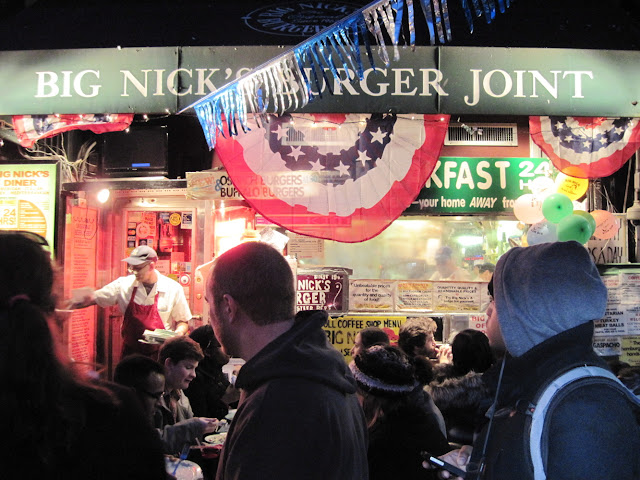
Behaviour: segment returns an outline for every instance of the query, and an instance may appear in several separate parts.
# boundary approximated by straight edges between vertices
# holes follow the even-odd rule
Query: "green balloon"
[[[562,219],[569,215],[573,212],[573,204],[570,198],[564,194],[556,193],[551,195],[550,195],[543,201],[542,208],[542,212],[545,219],[552,223],[559,223],[561,219]]]
[[[589,222],[591,229],[591,234],[592,236],[595,231],[596,227],[596,221],[593,216],[589,213],[585,211],[579,210],[574,210],[574,214],[580,216],[584,218]]]
[[[572,214],[565,217],[558,222],[557,229],[558,241],[569,241],[574,240],[584,245],[590,238],[592,234],[591,227],[587,219],[580,215]]]

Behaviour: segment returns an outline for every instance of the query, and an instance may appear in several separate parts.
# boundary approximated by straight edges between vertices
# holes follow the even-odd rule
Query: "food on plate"
[[[222,432],[224,433],[220,433],[209,435],[204,438],[205,442],[206,442],[213,445],[220,445],[224,444],[225,440],[226,440],[227,432]]]

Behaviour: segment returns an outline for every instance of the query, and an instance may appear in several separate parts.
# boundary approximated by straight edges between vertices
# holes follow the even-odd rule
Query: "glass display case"
[[[315,257],[308,255],[298,259],[299,265],[338,265],[350,268],[353,272],[351,279],[402,279],[429,280],[437,270],[436,255],[439,249],[446,246],[451,249],[453,259],[458,266],[467,272],[472,280],[478,276],[473,267],[486,263],[495,264],[500,255],[512,246],[520,244],[525,227],[517,221],[498,217],[419,217],[411,216],[398,219],[377,237],[364,242],[352,244],[323,240],[323,247]],[[291,249],[288,253],[295,256]]]

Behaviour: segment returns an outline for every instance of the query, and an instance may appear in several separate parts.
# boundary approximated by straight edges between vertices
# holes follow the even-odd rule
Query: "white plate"
[[[229,421],[230,422],[232,421],[237,411],[237,409],[231,409],[225,417],[225,419]]]
[[[200,466],[193,462],[188,460],[182,460],[178,466],[174,476],[179,480],[202,480],[204,477]],[[173,474],[179,459],[173,457],[165,456],[165,466],[166,470],[169,474]]]
[[[226,439],[227,433],[228,432],[224,432],[222,433],[214,434],[207,436],[204,438],[205,442],[206,442],[213,445],[223,445]]]

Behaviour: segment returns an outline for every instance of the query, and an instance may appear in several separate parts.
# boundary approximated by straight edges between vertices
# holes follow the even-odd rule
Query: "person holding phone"
[[[486,424],[475,437],[471,456],[467,447],[462,451],[456,451],[440,458],[467,472],[466,479],[501,480],[508,478],[533,479],[533,466],[527,446],[530,434],[527,424],[538,393],[555,378],[577,366],[594,366],[608,369],[607,363],[593,350],[594,321],[603,317],[607,306],[607,290],[587,249],[576,241],[567,241],[512,248],[498,260],[493,277],[488,286],[492,300],[487,311],[487,333],[491,347],[502,359],[482,375],[495,400]],[[549,416],[545,418],[546,450],[543,454],[546,479],[640,479],[640,432],[631,404],[616,390],[599,382],[582,385],[560,399]],[[426,461],[425,468],[433,468]],[[451,476],[443,472],[444,479]]]

